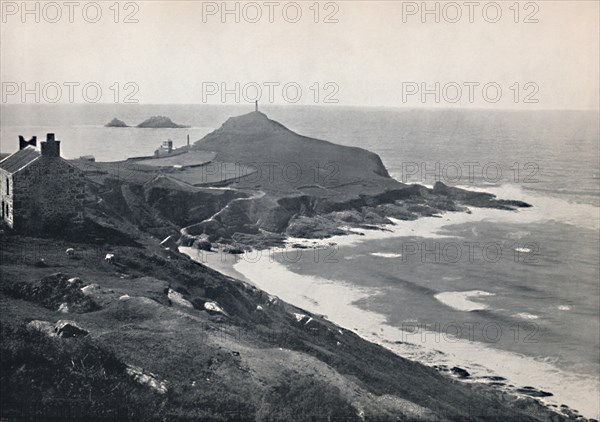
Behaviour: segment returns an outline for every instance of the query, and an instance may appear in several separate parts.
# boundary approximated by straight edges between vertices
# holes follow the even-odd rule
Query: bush
[[[156,394],[135,382],[125,371],[126,366],[108,351],[96,345],[89,338],[75,339],[50,338],[38,332],[28,330],[23,327],[14,327],[2,324],[0,328],[1,341],[0,354],[0,418],[27,420],[95,420],[112,418],[116,420],[161,420],[160,401],[156,399]]]
[[[14,297],[25,300],[35,302],[51,310],[57,310],[62,303],[67,303],[70,311],[80,313],[91,312],[100,309],[99,305],[81,291],[82,283],[80,280],[74,283],[70,283],[67,276],[60,273],[56,273],[35,282],[17,282],[3,286],[4,291]]]

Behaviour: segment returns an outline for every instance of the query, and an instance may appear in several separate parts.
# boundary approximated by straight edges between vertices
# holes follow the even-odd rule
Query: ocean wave
[[[394,253],[376,252],[372,252],[374,253],[370,253],[370,255],[383,258],[397,258],[402,257],[402,255],[398,253]]]
[[[566,311],[571,309],[571,307],[567,305],[562,305],[558,306],[558,309],[562,311]]]
[[[503,221],[521,223],[529,223],[545,221],[555,221],[594,231],[600,230],[600,221],[598,217],[598,207],[590,204],[574,202],[532,190],[525,190],[522,186],[513,184],[504,184],[498,187],[455,186],[464,189],[491,193],[502,199],[522,200],[534,206],[528,209],[522,209],[517,213],[508,213],[504,211],[488,213],[487,219],[491,221]]]
[[[343,281],[294,273],[281,263],[265,261],[255,264],[241,260],[233,266],[255,285],[271,294],[310,312],[328,316],[329,320],[351,330],[366,339],[386,347],[401,356],[432,366],[445,365],[449,367],[457,366],[465,369],[472,375],[472,379],[478,379],[483,376],[502,376],[511,384],[517,386],[533,386],[537,389],[553,392],[554,396],[544,397],[542,401],[558,405],[564,403],[586,415],[598,416],[598,405],[589,397],[597,397],[598,382],[594,377],[562,371],[551,358],[538,359],[515,353],[493,348],[488,344],[459,339],[441,342],[433,340],[436,336],[425,336],[391,325],[384,314],[365,310],[357,306],[357,302],[382,293],[378,289],[359,287]],[[479,290],[462,292],[447,292],[437,293],[443,298],[465,298],[490,296],[494,293]],[[484,304],[468,301],[480,307]],[[580,394],[587,390],[590,394]],[[526,372],[521,368],[529,368]]]
[[[440,302],[454,309],[467,312],[471,311],[487,309],[488,305],[470,300],[472,298],[478,297],[493,296],[494,293],[478,290],[470,290],[472,291],[450,292],[443,292],[433,295]]]
[[[516,317],[523,319],[534,320],[539,318],[539,316],[534,314],[531,314],[526,312],[522,312],[514,315]]]

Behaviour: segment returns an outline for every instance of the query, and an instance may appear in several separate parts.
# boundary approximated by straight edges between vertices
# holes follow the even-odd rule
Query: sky
[[[308,1],[209,2],[203,1],[157,1],[41,2],[1,1],[2,16],[0,34],[0,79],[2,83],[2,103],[120,103],[137,102],[147,104],[230,104],[252,102],[258,98],[261,104],[316,104],[332,106],[494,108],[522,110],[547,109],[599,110],[600,1],[477,1],[473,2],[349,1]]]

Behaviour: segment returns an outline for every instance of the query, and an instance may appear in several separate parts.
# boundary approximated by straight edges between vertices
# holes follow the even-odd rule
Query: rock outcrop
[[[116,118],[113,118],[112,120],[105,125],[105,127],[129,127],[125,122]]]
[[[141,128],[187,128],[191,126],[181,125],[173,122],[170,118],[163,116],[152,116],[136,126],[136,127]]]
[[[165,229],[152,233],[165,237],[177,229],[183,229],[181,234],[212,243],[239,244],[243,246],[262,247],[281,245],[286,237],[321,238],[348,233],[342,226],[371,229],[392,223],[390,219],[407,220],[441,215],[446,212],[467,212],[469,207],[495,208],[511,211],[530,206],[524,202],[499,199],[486,192],[473,192],[436,183],[432,189],[416,184],[408,185],[391,178],[379,155],[361,148],[343,146],[297,134],[259,111],[228,119],[222,126],[194,144],[192,150],[215,153],[213,167],[172,171],[159,177],[150,171],[131,171],[136,175],[106,194],[104,205],[115,209],[115,214],[128,219],[142,228],[161,227]],[[208,172],[236,172],[215,185],[207,184],[205,178]]]

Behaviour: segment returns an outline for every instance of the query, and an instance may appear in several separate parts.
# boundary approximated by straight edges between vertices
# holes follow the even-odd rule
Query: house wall
[[[83,222],[83,216],[85,193],[84,174],[79,170],[61,158],[43,156],[14,175],[14,189],[16,193],[13,198],[16,215],[13,228],[28,231],[48,230],[55,229],[59,230],[66,224],[78,224]]]
[[[13,208],[14,190],[13,175],[2,169],[0,169],[0,196],[2,209],[0,211],[0,216],[7,225],[12,228],[14,224],[14,206]],[[8,182],[8,193],[7,190],[7,180]]]

